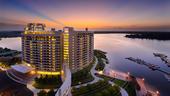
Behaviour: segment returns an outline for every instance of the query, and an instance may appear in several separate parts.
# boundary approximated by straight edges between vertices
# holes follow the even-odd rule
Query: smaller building
[[[25,84],[25,85],[29,82],[33,80],[37,75],[35,73],[35,69],[30,66],[23,64],[19,64],[21,65],[15,65],[11,66],[11,68],[6,71],[7,76],[14,81],[21,84]]]

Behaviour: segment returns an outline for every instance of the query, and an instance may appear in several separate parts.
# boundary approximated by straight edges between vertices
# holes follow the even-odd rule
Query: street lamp
[[[36,72],[32,70],[31,73],[31,74],[35,74]]]
[[[103,74],[103,71],[101,71],[97,72],[101,75]]]
[[[130,75],[130,72],[126,73],[129,75]]]
[[[146,79],[142,78],[143,81]]]
[[[30,67],[32,65],[28,64],[26,65]]]

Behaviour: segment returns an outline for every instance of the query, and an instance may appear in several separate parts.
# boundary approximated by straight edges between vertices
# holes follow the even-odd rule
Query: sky
[[[128,29],[134,29],[147,30],[152,29],[157,30],[162,29],[169,30],[170,28],[170,0],[0,0],[0,30],[6,30],[10,29],[15,30],[23,30],[23,28],[26,24],[32,22],[37,23],[45,23],[48,27],[52,27],[61,28],[65,26],[71,26],[76,28],[79,29],[87,27],[94,30],[105,30]]]

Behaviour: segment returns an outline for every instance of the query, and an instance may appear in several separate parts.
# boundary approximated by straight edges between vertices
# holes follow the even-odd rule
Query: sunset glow
[[[87,27],[92,28],[127,28],[153,28],[157,27],[162,28],[170,28],[170,21],[168,20],[170,16],[170,1],[166,0],[132,0],[133,1],[125,0],[117,0],[119,1],[113,0],[83,0],[85,1],[79,0],[62,0],[64,1],[56,0],[51,0],[50,2],[47,0],[1,0],[0,3],[0,11],[4,14],[0,14],[0,23],[11,24],[19,24],[24,25],[29,22],[37,22],[46,23],[48,26],[53,27],[57,27],[61,28],[63,25],[76,27],[77,28],[83,28]]]

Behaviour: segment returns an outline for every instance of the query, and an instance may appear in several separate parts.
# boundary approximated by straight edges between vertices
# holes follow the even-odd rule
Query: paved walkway
[[[90,72],[94,79],[93,81],[83,84],[79,85],[73,86],[72,87],[78,88],[82,86],[86,86],[88,84],[92,84],[98,82],[99,80],[103,80],[103,79],[96,76],[95,77],[95,73],[99,73],[95,70],[95,66],[96,67],[98,63],[98,60],[95,56],[95,63],[91,69]]]
[[[98,63],[98,60],[95,56],[95,61],[96,61],[90,72],[91,72],[91,74],[94,78],[94,80],[90,83],[94,83],[100,80],[104,80],[103,79],[96,76],[96,75],[94,74],[99,72],[95,70],[96,67]]]
[[[0,70],[4,71],[8,69],[6,68],[4,68],[0,66]]]
[[[157,91],[155,92],[147,89],[144,82],[144,79],[136,78],[138,79],[136,79],[141,88],[141,90],[139,91],[136,90],[137,96],[145,96],[149,93],[153,95],[151,96],[160,96],[159,92]]]
[[[27,84],[27,88],[31,90],[34,94],[34,96],[37,96],[37,94],[40,90],[41,89],[36,89],[33,85],[32,87],[33,83],[34,82]]]
[[[121,87],[119,88],[121,88],[120,92],[122,96],[129,96],[126,90]]]
[[[120,90],[121,96],[129,96],[125,89],[123,89],[123,88],[119,86],[120,88]],[[109,82],[113,87],[115,84],[115,83],[110,81]]]
[[[142,96],[147,94],[147,90],[144,84],[144,81],[141,79],[138,78],[136,79],[138,83],[140,86],[141,90],[139,91],[136,90],[136,92],[138,96]]]
[[[37,92],[38,94],[41,90],[45,90],[47,92],[51,90],[49,89],[38,89],[33,86],[33,83],[35,82],[30,82],[32,83],[27,84],[27,88],[31,90],[34,94],[34,96],[37,96]],[[57,89],[54,89],[54,91],[57,91]]]
[[[126,81],[128,80],[126,79],[128,75],[125,73],[114,71],[110,69],[108,64],[106,64],[104,71],[105,69],[104,74],[104,75],[115,78],[120,79]],[[120,92],[122,96],[129,96],[126,90],[123,88],[119,86],[120,88]],[[115,83],[110,81],[109,82],[112,86],[116,84]]]
[[[126,81],[130,81],[130,76],[129,78],[130,73],[125,73],[113,70],[110,68],[109,69],[109,65],[106,65],[105,69],[104,70],[104,74],[103,75],[109,76],[115,78]],[[145,96],[149,93],[153,95],[151,96],[159,96],[160,95],[158,91],[155,92],[147,89],[146,87],[143,79],[138,78],[136,79],[141,88],[141,90],[139,91],[136,90],[137,96]],[[122,96],[128,96],[128,92],[127,94],[126,90],[124,90],[124,89],[120,87],[121,88],[121,92]]]
[[[117,71],[114,70],[110,68],[109,64],[108,63],[107,65],[105,60],[103,60],[105,64],[106,65],[102,74],[108,76],[122,80],[126,81],[130,81],[130,73],[125,73]],[[146,89],[146,88],[143,81],[141,80],[143,79],[137,79],[138,84],[141,86],[141,91],[135,93],[137,93],[137,96],[143,96],[147,94],[147,92],[151,93],[152,95],[153,96],[159,96],[159,92],[158,91],[156,92],[151,91]],[[82,86],[86,86],[88,84],[92,84],[100,80],[104,80],[103,79],[96,76],[95,77],[95,73],[99,73],[99,72],[95,70],[95,68],[98,63],[98,60],[95,56],[95,61],[96,61],[90,72],[91,72],[91,74],[94,78],[94,80],[90,82],[83,84],[75,86],[74,87],[78,88]],[[120,88],[120,92],[122,96],[128,96],[128,95],[127,91],[123,88],[119,86]],[[113,87],[115,84],[115,83],[110,81],[109,82]]]
[[[91,74],[94,78],[94,80],[90,82],[83,84],[75,86],[74,87],[78,88],[82,86],[86,86],[87,84],[91,84],[95,83],[100,80],[104,80],[103,79],[96,76],[96,75],[94,74],[99,72],[95,70],[95,68],[98,63],[98,60],[95,56],[95,63],[90,72],[91,72]],[[128,94],[125,89],[124,90],[121,86],[120,88],[120,92],[122,96],[128,96]],[[105,63],[107,62],[104,60],[103,60],[106,66],[105,69],[106,71],[108,67],[109,68],[107,65],[109,65]],[[115,83],[110,81],[109,82],[113,87],[115,84]]]
[[[103,73],[105,73],[103,75],[109,76],[115,78],[126,81],[129,81],[130,77],[129,78],[130,73],[125,73],[121,72],[111,69],[109,65],[107,64],[105,68]]]

